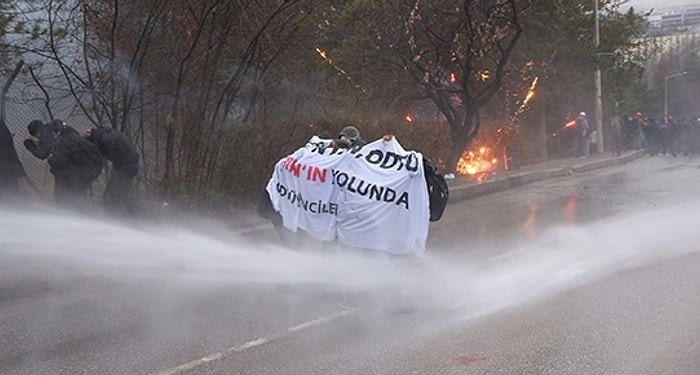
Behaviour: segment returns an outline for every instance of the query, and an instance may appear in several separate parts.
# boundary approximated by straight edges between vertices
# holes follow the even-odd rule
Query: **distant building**
[[[700,5],[695,5],[691,6],[674,8],[669,8],[662,11],[649,17],[649,21],[653,30],[666,34],[689,31],[700,26]]]

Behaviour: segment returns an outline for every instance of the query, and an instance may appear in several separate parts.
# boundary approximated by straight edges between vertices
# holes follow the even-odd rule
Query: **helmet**
[[[29,134],[35,137],[38,137],[46,128],[45,124],[40,120],[33,120],[27,126]]]
[[[579,116],[584,117],[586,117],[586,113],[584,112],[580,112]]]
[[[64,121],[60,119],[54,119],[54,120],[50,122],[47,124],[47,128],[52,132],[56,133],[66,128],[66,125]]]
[[[355,141],[360,138],[360,134],[358,129],[356,127],[352,126],[347,126],[343,128],[339,134],[339,139],[343,136],[347,137],[350,141]]]

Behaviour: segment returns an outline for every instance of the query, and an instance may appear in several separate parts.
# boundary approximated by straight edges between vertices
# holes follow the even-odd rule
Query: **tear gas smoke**
[[[457,259],[441,258],[440,249],[429,249],[423,259],[401,260],[343,251],[291,251],[271,244],[251,243],[226,232],[212,234],[211,226],[207,233],[182,226],[149,224],[130,225],[53,212],[0,209],[0,227],[3,233],[0,239],[0,256],[29,259],[33,263],[80,273],[92,273],[110,278],[183,283],[242,286],[263,284],[296,286],[315,285],[340,292],[376,293],[380,291],[400,289],[415,307],[429,309],[460,308],[469,318],[519,303],[621,270],[697,251],[700,237],[694,218],[700,210],[699,203],[612,218],[586,227],[556,227],[539,239],[539,243],[512,249],[489,249],[488,253],[497,254],[489,259],[477,259],[467,253]]]

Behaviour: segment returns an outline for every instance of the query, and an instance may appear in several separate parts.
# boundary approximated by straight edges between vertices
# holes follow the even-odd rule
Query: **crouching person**
[[[112,165],[112,171],[103,194],[104,204],[106,208],[114,212],[118,211],[121,207],[131,216],[136,215],[136,206],[133,198],[132,191],[133,181],[139,170],[139,155],[135,148],[128,138],[122,133],[115,129],[108,127],[101,126],[84,131],[84,137],[96,145],[104,158],[110,161]]]

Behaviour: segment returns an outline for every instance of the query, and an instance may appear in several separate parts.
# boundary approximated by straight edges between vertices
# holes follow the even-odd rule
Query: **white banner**
[[[336,149],[325,147],[330,142],[314,136],[306,145],[277,163],[267,188],[273,207],[282,215],[285,228],[295,232],[300,228],[316,239],[330,241],[338,238],[341,243],[360,248],[384,251],[393,254],[423,254],[428,233],[429,217],[429,200],[425,181],[421,154],[414,151],[406,151],[393,136],[390,140],[379,139],[360,148],[350,149]]]

